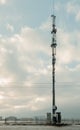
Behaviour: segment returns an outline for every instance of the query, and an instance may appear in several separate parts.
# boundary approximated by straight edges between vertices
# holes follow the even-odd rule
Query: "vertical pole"
[[[57,47],[56,40],[56,30],[57,32],[55,25],[55,17],[56,16],[52,15],[53,21],[53,27],[52,25],[53,28],[51,34],[52,32],[52,45],[51,43],[52,51],[52,124],[55,125],[56,123],[56,112],[57,108],[55,104],[55,70],[56,56],[55,58],[56,52],[56,45]]]
[[[56,60],[55,55],[53,55],[52,64],[52,69],[53,67],[52,74],[52,79],[53,83],[52,88],[53,90],[52,91],[53,95],[52,100],[52,123],[55,124],[56,124],[56,110],[57,108],[55,102],[55,66]]]

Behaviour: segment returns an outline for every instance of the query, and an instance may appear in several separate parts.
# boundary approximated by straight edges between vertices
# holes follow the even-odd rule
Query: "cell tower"
[[[56,112],[57,108],[55,104],[55,70],[56,56],[56,45],[57,47],[56,40],[56,34],[57,30],[55,24],[55,20],[56,16],[52,15],[53,21],[53,25],[52,26],[53,28],[51,34],[52,32],[52,45],[51,43],[52,51],[52,76],[53,86],[52,90],[53,88],[52,93],[53,91],[52,95],[53,93],[52,102],[52,123],[55,124],[56,122]]]
[[[56,45],[57,47],[56,39],[56,35],[57,31],[55,23],[56,16],[55,15],[51,15],[53,21],[52,24],[52,29],[51,33],[52,35],[52,42],[51,46],[52,50],[52,124],[55,125],[57,123],[61,123],[61,113],[60,112],[56,112],[57,108],[55,101],[55,70],[56,56]]]

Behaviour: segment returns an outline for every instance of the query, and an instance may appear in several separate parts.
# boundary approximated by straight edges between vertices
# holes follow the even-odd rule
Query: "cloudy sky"
[[[25,116],[25,117],[29,116],[44,115],[48,112],[51,112],[52,102],[52,72],[51,63],[52,65],[51,47],[50,47],[52,39],[51,33],[52,25],[52,20],[51,15],[53,12],[53,0],[0,0],[0,116],[9,116],[13,115],[20,116]],[[80,42],[80,0],[55,0],[55,4],[54,7],[55,11],[54,12],[56,16],[57,36],[57,52],[56,59],[57,57],[56,64],[56,103],[58,110],[62,112],[62,118],[80,118]]]

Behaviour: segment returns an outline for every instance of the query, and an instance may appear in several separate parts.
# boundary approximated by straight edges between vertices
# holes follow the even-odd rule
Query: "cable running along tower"
[[[55,125],[56,123],[60,123],[61,121],[61,116],[60,112],[57,112],[56,114],[57,107],[55,101],[55,70],[56,56],[56,45],[57,47],[56,39],[56,35],[57,31],[55,23],[56,17],[54,14],[51,15],[52,19],[52,32],[51,30],[52,38],[52,42],[51,46],[52,50],[52,124]],[[54,0],[53,2],[53,11],[54,9]]]

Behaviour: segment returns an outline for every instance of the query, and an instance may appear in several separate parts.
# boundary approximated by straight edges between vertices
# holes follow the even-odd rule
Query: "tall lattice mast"
[[[56,124],[56,110],[57,110],[57,108],[55,103],[55,63],[56,63],[56,46],[57,46],[57,43],[56,43],[56,32],[57,32],[56,25],[55,25],[55,19],[56,19],[56,16],[54,14],[50,16],[52,17],[52,31],[51,31],[51,34],[52,34],[52,44],[51,44],[51,47],[52,47],[52,83],[54,84],[52,85],[52,122],[53,124]],[[53,11],[54,11],[54,3],[53,3]],[[53,1],[54,2],[54,1]]]
[[[56,18],[56,17],[54,14],[50,16],[52,16],[52,32],[51,30],[52,38],[52,42],[51,46],[52,50],[52,124],[55,125],[56,123],[59,124],[57,123],[61,124],[61,112],[56,112],[57,108],[55,101],[55,70],[56,56],[56,48],[57,44],[56,39],[56,35],[57,31],[55,22]],[[53,6],[53,11],[54,9],[54,4]]]

